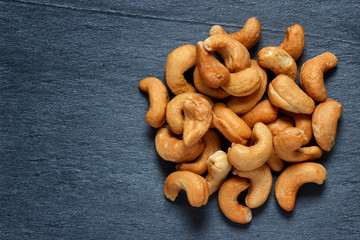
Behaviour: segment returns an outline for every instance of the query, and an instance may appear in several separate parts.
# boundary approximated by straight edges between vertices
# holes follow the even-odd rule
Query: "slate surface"
[[[0,0],[0,224],[0,239],[230,239],[359,239],[360,215],[359,106],[359,1],[169,1],[80,1],[50,0],[12,1]],[[272,191],[268,200],[262,207],[253,210],[253,219],[250,224],[242,225],[234,224],[224,217],[218,207],[216,195],[210,197],[208,204],[200,209],[190,207],[183,192],[175,202],[167,201],[163,194],[163,183],[167,175],[174,170],[174,164],[162,161],[155,152],[154,143],[155,130],[146,124],[144,117],[148,107],[147,95],[139,91],[138,82],[144,77],[155,76],[164,81],[164,66],[168,52],[179,46],[205,39],[211,26],[218,23],[230,32],[239,30],[250,16],[261,20],[263,28],[261,40],[250,52],[253,58],[257,59],[256,53],[265,46],[278,45],[284,37],[286,28],[297,23],[302,25],[306,34],[306,46],[302,56],[298,61],[299,66],[308,59],[327,51],[333,52],[339,59],[338,66],[325,75],[328,95],[342,103],[344,108],[339,124],[337,140],[334,149],[318,160],[327,168],[328,177],[324,185],[309,184],[300,188],[294,212],[287,213],[279,208]]]

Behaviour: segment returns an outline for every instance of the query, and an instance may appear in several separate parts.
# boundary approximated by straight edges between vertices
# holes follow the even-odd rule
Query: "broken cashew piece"
[[[266,202],[270,193],[272,185],[272,176],[270,168],[265,164],[258,168],[251,171],[242,171],[234,170],[232,174],[245,178],[249,179],[250,185],[248,192],[245,198],[246,205],[250,208],[255,208],[259,207]]]
[[[281,48],[291,55],[294,60],[297,60],[301,55],[305,46],[305,36],[303,28],[298,24],[296,24],[286,29],[286,34],[285,38],[281,44],[280,45]]]
[[[205,179],[208,181],[209,191],[209,195],[210,195],[217,191],[228,175],[232,167],[230,163],[228,162],[227,155],[224,151],[219,150],[210,156],[207,161],[207,165],[208,173]]]
[[[210,156],[214,153],[219,150],[221,150],[221,141],[219,137],[215,131],[211,129],[209,129],[207,133],[204,135],[203,139],[205,147],[198,159],[193,162],[187,163],[181,163],[176,165],[176,170],[185,170],[193,172],[200,175],[206,172],[207,170],[207,161]]]
[[[277,201],[281,208],[287,211],[291,211],[294,209],[296,197],[299,187],[306,183],[315,183],[319,185],[323,184],[327,176],[326,169],[321,165],[317,163],[309,162],[300,163],[294,164],[284,169],[282,173],[279,176],[275,185],[275,194]]]
[[[240,144],[232,143],[231,147],[228,150],[228,159],[231,164],[238,170],[245,171],[250,171],[260,167],[265,163],[270,156],[272,151],[273,145],[272,134],[268,127],[264,123],[259,122],[254,125],[252,132],[255,139],[255,144],[249,147]]]
[[[272,105],[269,100],[265,100],[258,102],[253,108],[246,113],[242,115],[241,116],[241,117],[248,125],[251,129],[253,127],[255,123],[260,122],[264,123],[268,123],[272,122],[276,120],[278,115],[278,108]]]
[[[315,107],[315,102],[304,92],[301,89],[292,79],[285,75],[279,75],[274,78],[268,87],[268,97],[271,103],[276,106],[290,112],[297,113],[311,114]]]
[[[324,82],[324,78],[323,77],[324,73],[337,65],[338,61],[335,55],[329,52],[326,52],[307,61],[303,64],[300,70],[299,79],[300,77],[300,83],[305,92],[314,100],[319,102],[323,102],[326,98],[327,92]]]
[[[269,46],[271,47],[266,47],[262,49],[258,52],[258,60],[260,65],[265,68],[269,69],[274,72],[275,75],[286,75],[294,81],[296,80],[297,76],[297,66],[295,60],[291,57],[292,56],[283,49],[279,47],[273,47]]]
[[[230,75],[230,79],[220,87],[225,90],[228,93],[233,96],[241,97],[242,96],[247,96],[251,94],[256,91],[260,87],[261,81],[260,77],[257,71],[253,68],[250,67],[235,73],[231,73]]]
[[[185,146],[184,141],[179,139],[173,134],[168,126],[160,127],[155,137],[155,145],[157,153],[159,154],[161,158],[167,161],[175,162],[177,163],[188,162],[193,160],[201,154],[204,149],[204,144],[202,140],[198,141],[198,142],[191,146]]]
[[[196,89],[184,78],[184,73],[191,68],[196,65],[196,47],[190,44],[186,44],[173,50],[168,56],[166,62],[165,66],[165,70],[166,82],[172,93],[176,95],[183,93],[189,93],[196,92]]]
[[[184,107],[184,122],[183,141],[186,146],[192,146],[202,138],[208,130],[212,122],[212,107],[208,100],[202,97],[198,96],[191,96],[185,99],[183,109]]]
[[[312,118],[312,127],[315,139],[318,145],[325,151],[330,151],[334,146],[337,133],[337,129],[338,121],[341,116],[342,112],[342,105],[338,102],[332,99],[328,98],[323,102],[317,105],[313,113]]]
[[[175,171],[168,176],[165,181],[164,186],[164,193],[166,197],[172,201],[176,199],[180,190],[185,190],[187,197],[188,201],[192,207],[200,207],[207,204],[209,196],[209,190],[207,182],[203,177],[199,175],[189,171]]]
[[[149,96],[150,106],[148,112],[146,113],[145,120],[149,125],[155,128],[159,128],[165,123],[166,115],[166,106],[169,101],[169,97],[167,89],[163,82],[159,79],[154,77],[147,77],[149,78],[142,79],[139,83],[139,87],[142,91],[147,92]]]
[[[248,223],[252,220],[252,214],[251,209],[245,206],[239,204],[237,199],[241,192],[245,191],[250,185],[245,178],[241,178],[237,176],[235,176],[226,180],[221,186],[218,193],[218,200],[219,206],[223,214],[229,219],[234,222],[243,224]]]

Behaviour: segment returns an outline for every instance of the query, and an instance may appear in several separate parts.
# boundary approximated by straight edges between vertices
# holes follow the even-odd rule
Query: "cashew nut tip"
[[[243,224],[248,223],[252,220],[252,214],[251,209],[238,203],[237,199],[241,192],[245,191],[249,186],[249,184],[245,178],[241,178],[237,176],[234,176],[225,181],[221,186],[218,193],[218,200],[219,206],[223,214],[229,219],[234,222]]]
[[[149,78],[142,79],[139,83],[139,87],[142,91],[147,92],[149,96],[150,106],[148,112],[146,113],[145,120],[149,125],[155,128],[159,128],[165,123],[166,113],[166,106],[169,101],[169,97],[167,89],[163,82],[159,79],[154,77],[147,77]]]
[[[325,72],[332,68],[336,66],[338,62],[338,60],[335,55],[329,52],[326,52],[307,61],[303,64],[300,70],[299,79],[300,77],[300,83],[305,92],[314,100],[319,102],[323,102],[326,98],[327,92],[324,82],[323,76]]]
[[[280,47],[290,54],[293,58],[295,60],[297,60],[301,55],[305,46],[305,36],[303,28],[298,24],[296,24],[292,26],[287,28],[286,33],[285,39],[283,41],[280,45]]]
[[[269,128],[264,124],[259,122],[254,125],[252,132],[255,139],[256,143],[250,147],[239,144],[233,143],[228,150],[228,159],[231,164],[238,170],[245,171],[250,171],[260,167],[265,163],[270,156],[272,151],[273,145],[272,134]]]
[[[279,176],[275,185],[275,194],[277,201],[281,208],[287,211],[291,211],[294,209],[296,197],[299,187],[306,183],[315,183],[321,185],[325,180],[327,176],[326,169],[321,165],[317,163],[309,162],[300,163],[294,164],[284,169],[282,173]]]
[[[184,74],[189,69],[196,65],[196,47],[190,44],[186,44],[173,50],[168,56],[166,61],[165,68],[165,72],[166,82],[171,91],[176,95],[183,93],[192,92],[196,92],[196,89],[185,79]]]
[[[232,167],[230,163],[228,162],[227,155],[224,151],[219,150],[210,156],[207,161],[207,165],[208,173],[206,177],[207,182],[208,180],[209,189],[209,193],[210,195],[219,189],[220,186],[224,181],[228,175]]]
[[[180,190],[185,190],[189,204],[194,207],[200,207],[207,204],[209,196],[209,188],[206,180],[201,176],[192,172],[188,171],[175,171],[168,176],[165,181],[164,186],[164,193],[166,197],[172,201],[176,199]]]

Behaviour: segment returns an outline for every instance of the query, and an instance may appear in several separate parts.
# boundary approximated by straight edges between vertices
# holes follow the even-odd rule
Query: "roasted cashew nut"
[[[304,131],[298,128],[290,127],[292,128],[287,128],[274,137],[273,142],[274,140],[274,148],[278,156],[282,159],[288,162],[300,162],[317,159],[321,157],[323,153],[322,149],[318,146],[302,147],[307,142],[307,138],[304,133]]]
[[[266,71],[259,65],[257,61],[253,60],[251,60],[251,66],[249,67],[253,68],[258,71],[258,73],[260,77],[260,86],[255,92],[248,96],[240,97],[231,96],[228,101],[227,100],[226,106],[232,110],[237,114],[241,114],[246,112],[256,105],[256,103],[260,101],[264,94],[267,86],[267,80],[268,80]]]
[[[325,180],[327,176],[326,169],[321,165],[317,163],[309,162],[300,163],[294,164],[284,169],[278,178],[275,187],[275,194],[277,201],[281,208],[287,211],[291,211],[294,209],[296,197],[299,187],[306,183],[315,183],[321,185]]]
[[[252,220],[252,214],[251,209],[238,203],[237,199],[241,192],[245,191],[250,185],[245,178],[241,178],[236,176],[234,176],[225,181],[221,186],[218,193],[218,200],[219,206],[223,214],[229,219],[234,222],[243,224],[248,223]]]
[[[316,106],[312,116],[312,127],[315,139],[318,145],[325,151],[330,151],[334,146],[337,133],[337,129],[338,121],[341,116],[342,112],[342,105],[338,102],[332,99],[328,98],[323,102]]]
[[[255,144],[249,147],[240,144],[232,143],[231,147],[228,150],[228,159],[231,164],[238,170],[245,171],[250,171],[260,167],[265,163],[270,156],[272,151],[273,145],[272,134],[268,127],[264,123],[259,122],[254,125],[252,132],[255,139]]]
[[[217,151],[221,149],[221,141],[219,137],[215,131],[210,129],[209,129],[207,133],[204,135],[203,139],[205,147],[198,159],[193,162],[187,163],[181,163],[176,165],[176,170],[185,170],[193,172],[200,175],[206,172],[207,168],[207,161],[210,156]]]
[[[292,56],[283,49],[279,47],[265,47],[258,52],[258,60],[260,65],[265,68],[269,69],[275,73],[275,75],[286,75],[290,78],[295,81],[297,76],[297,66],[295,60],[291,57]]]
[[[260,77],[257,71],[253,68],[250,67],[235,73],[231,73],[228,81],[222,85],[221,84],[221,88],[225,90],[228,93],[233,96],[241,97],[242,96],[247,96],[251,94],[256,91],[260,87],[261,81]]]
[[[149,125],[155,128],[159,128],[165,123],[166,113],[166,106],[169,101],[169,97],[167,89],[163,82],[157,78],[153,77],[142,79],[139,83],[139,87],[143,92],[148,92],[149,97],[150,105],[148,112],[146,113],[145,120]]]
[[[264,100],[259,102],[253,107],[253,108],[246,113],[241,115],[241,117],[248,125],[251,129],[253,127],[255,123],[260,122],[264,123],[268,123],[272,122],[276,120],[278,115],[278,108],[272,105],[269,100]]]
[[[234,170],[232,174],[245,178],[249,179],[250,185],[248,192],[245,198],[245,202],[248,208],[256,208],[260,206],[266,202],[270,193],[272,185],[272,176],[270,168],[265,164],[258,168],[251,171],[242,171]]]
[[[208,100],[202,97],[198,96],[191,96],[186,98],[184,102],[184,124],[183,141],[186,146],[191,146],[198,142],[205,134],[208,130],[212,122],[212,107]]]
[[[300,88],[292,79],[285,75],[279,75],[274,78],[268,87],[268,97],[271,103],[276,106],[290,112],[297,113],[311,114],[315,107],[315,102],[304,92]]]
[[[196,47],[190,44],[186,44],[173,50],[168,56],[166,62],[165,66],[165,70],[166,82],[172,93],[176,95],[183,93],[189,93],[196,92],[195,88],[188,82],[185,80],[184,73],[191,68],[196,65]]]
[[[298,24],[296,24],[292,26],[287,28],[286,33],[285,39],[283,41],[280,45],[281,48],[291,55],[294,60],[297,60],[301,55],[305,46],[305,36],[303,28]]]
[[[221,88],[211,88],[207,86],[203,83],[199,72],[198,67],[195,67],[193,75],[193,79],[195,87],[199,92],[205,95],[215,99],[224,99],[230,96],[230,94],[226,92]]]
[[[273,148],[270,156],[267,160],[266,163],[270,168],[272,171],[279,172],[284,168],[284,161],[278,156]]]
[[[224,60],[226,66],[230,72],[237,72],[244,69],[250,67],[250,55],[246,47],[239,42],[227,35],[221,34],[216,34],[209,37],[204,41],[204,48],[208,51],[212,52],[213,51],[217,51],[221,55]]]
[[[304,133],[307,139],[307,141],[305,141],[303,145],[304,145],[308,144],[311,140],[313,136],[312,125],[312,115],[308,114],[297,114],[289,112],[284,111],[284,113],[293,118],[295,123],[294,123],[296,128],[298,128],[304,131]]]
[[[217,151],[209,157],[206,163],[207,165],[208,173],[205,179],[208,181],[209,191],[209,195],[210,195],[217,191],[221,185],[225,180],[232,167],[230,163],[228,162],[227,155],[224,151],[220,150],[218,151]]]
[[[201,154],[204,149],[204,144],[202,140],[198,141],[198,142],[191,146],[185,146],[184,141],[179,139],[173,134],[168,126],[163,127],[158,129],[158,131],[155,137],[155,145],[157,153],[159,154],[161,158],[167,161],[175,162],[179,163],[192,161]]]
[[[180,190],[185,190],[187,197],[188,201],[192,207],[200,207],[207,204],[209,196],[209,190],[207,182],[203,177],[199,175],[189,171],[175,171],[168,176],[165,181],[164,186],[164,193],[166,197],[172,201],[176,199]]]
[[[338,62],[338,60],[335,55],[329,52],[326,52],[307,61],[303,64],[300,70],[299,79],[300,77],[300,83],[305,92],[314,100],[319,102],[323,102],[326,98],[327,92],[324,82],[323,76],[325,72],[336,66]]]

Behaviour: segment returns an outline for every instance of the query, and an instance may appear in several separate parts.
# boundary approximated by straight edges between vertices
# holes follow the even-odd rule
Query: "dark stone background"
[[[360,38],[359,1],[180,1],[109,1],[22,0],[16,1],[0,0],[0,239],[227,239],[359,239],[360,206],[359,111],[359,42]],[[306,36],[306,47],[298,62],[299,66],[312,57],[330,51],[339,58],[338,66],[325,74],[328,96],[341,102],[344,109],[339,123],[337,141],[332,151],[318,160],[327,169],[328,177],[324,185],[309,184],[300,188],[294,212],[288,213],[278,208],[273,190],[268,200],[262,207],[253,210],[253,219],[250,224],[242,225],[232,223],[224,217],[218,207],[216,194],[210,197],[208,204],[201,208],[190,208],[183,191],[173,204],[163,196],[163,183],[167,175],[173,171],[175,165],[159,159],[154,147],[155,131],[143,120],[149,104],[147,95],[139,91],[138,82],[144,77],[155,76],[164,81],[164,67],[167,54],[175,48],[188,43],[193,44],[206,38],[212,25],[220,24],[229,32],[237,31],[253,15],[262,22],[263,31],[260,42],[249,51],[254,59],[262,47],[280,44],[284,37],[286,28],[297,23],[303,26]]]

